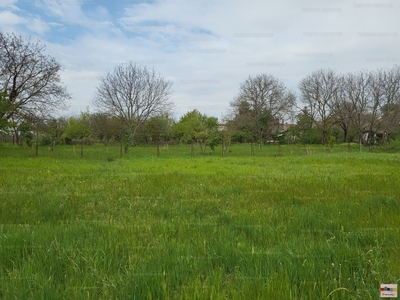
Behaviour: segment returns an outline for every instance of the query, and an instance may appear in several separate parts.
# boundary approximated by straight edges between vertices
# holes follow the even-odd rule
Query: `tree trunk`
[[[20,139],[19,135],[18,130],[13,131],[15,132],[15,144],[18,145],[20,144]]]
[[[37,130],[36,134],[36,138],[35,153],[36,158],[38,155],[38,139],[39,133]]]
[[[344,133],[344,142],[347,142],[348,130],[349,129],[345,128],[343,129]]]

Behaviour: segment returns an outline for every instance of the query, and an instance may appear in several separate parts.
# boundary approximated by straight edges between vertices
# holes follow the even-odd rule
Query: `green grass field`
[[[41,146],[38,157],[33,157],[32,150],[26,147],[0,146],[0,299],[380,299],[379,288],[382,283],[400,283],[400,153],[391,153],[396,148],[377,148],[371,154],[366,147],[360,154],[358,145],[337,145],[332,153],[320,146],[281,146],[268,146],[255,150],[254,156],[250,156],[250,145],[236,145],[223,158],[219,148],[213,154],[199,155],[199,148],[192,159],[188,145],[164,147],[157,158],[155,147],[135,147],[120,159],[118,147],[96,146],[84,147],[84,157],[80,158],[79,146],[61,146],[52,151]]]

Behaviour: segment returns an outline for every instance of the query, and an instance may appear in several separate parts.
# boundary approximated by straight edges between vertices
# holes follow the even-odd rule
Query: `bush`
[[[334,145],[336,142],[336,137],[331,135],[329,138],[329,140],[328,144],[331,151],[333,150]]]

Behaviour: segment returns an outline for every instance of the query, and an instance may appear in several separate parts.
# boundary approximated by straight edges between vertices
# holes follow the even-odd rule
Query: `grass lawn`
[[[161,157],[156,157],[156,147],[135,147],[120,159],[119,147],[85,146],[83,159],[78,146],[59,146],[53,152],[45,147],[39,148],[39,157],[33,157],[32,150],[26,147],[0,146],[0,299],[380,299],[379,284],[400,283],[400,153],[392,153],[397,147],[375,148],[372,153],[355,145],[336,145],[331,153],[321,146],[268,146],[255,149],[252,157],[249,145],[234,145],[224,158],[220,148],[201,156],[197,147],[195,157],[191,157],[189,145],[179,145],[161,148]]]

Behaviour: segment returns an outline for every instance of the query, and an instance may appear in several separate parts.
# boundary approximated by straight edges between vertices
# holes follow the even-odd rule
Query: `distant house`
[[[385,119],[381,118],[376,121],[376,122],[372,129],[373,130],[366,130],[362,131],[361,136],[361,142],[365,145],[369,145],[378,143],[382,142],[387,136],[388,134],[384,129],[385,125],[384,127]],[[364,128],[368,128],[369,124],[365,124]]]
[[[279,124],[275,124],[270,127],[271,131],[271,134],[276,134],[283,133],[287,131],[291,128],[297,125],[295,124],[283,123]]]
[[[387,136],[387,132],[382,130],[377,130],[379,131],[363,131],[362,134],[362,143],[365,145],[370,145],[371,143],[371,141],[373,141],[372,144],[378,143],[382,142],[385,137]]]
[[[294,124],[284,123],[280,125],[280,129],[284,132],[288,131],[289,129],[296,126],[296,124]]]
[[[272,140],[266,141],[269,142],[275,142],[280,138],[285,135],[287,135],[288,130],[296,126],[296,124],[282,123],[276,123],[270,127],[270,132]],[[292,140],[295,137],[291,137]]]
[[[225,124],[218,124],[218,131],[226,130],[227,129],[227,125]]]

